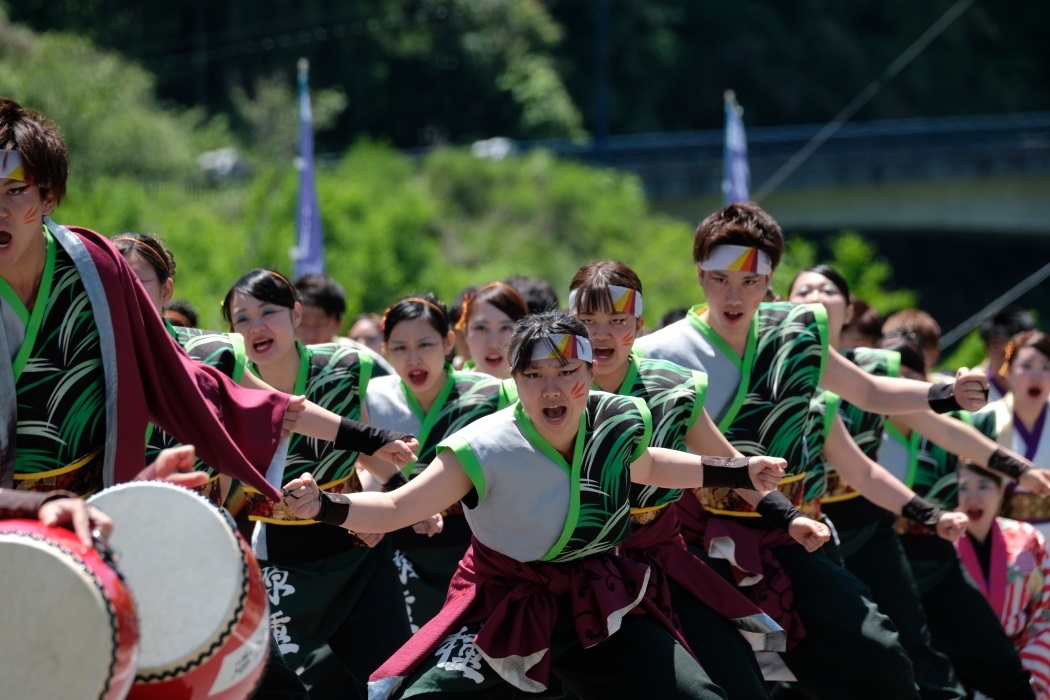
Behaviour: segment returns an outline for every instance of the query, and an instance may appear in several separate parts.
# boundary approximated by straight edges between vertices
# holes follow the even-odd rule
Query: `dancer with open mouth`
[[[971,648],[982,658],[977,662],[962,655],[951,660],[935,648],[922,601],[966,594],[966,590],[950,593],[955,580],[950,575],[918,586],[906,557],[904,547],[896,531],[897,519],[893,513],[877,505],[872,491],[886,488],[882,481],[865,478],[864,474],[885,471],[873,462],[879,458],[888,417],[863,410],[829,391],[821,391],[816,397],[825,412],[825,426],[836,413],[862,455],[836,463],[843,467],[839,470],[823,458],[814,461],[807,472],[806,498],[818,500],[823,513],[832,520],[839,538],[839,551],[847,567],[868,586],[875,603],[895,624],[914,667],[917,684],[922,698],[963,698],[967,695],[951,663],[968,669],[993,657],[1002,661],[998,672],[990,676],[1001,679],[1024,674],[994,619],[977,611],[962,625],[951,626],[959,620],[956,614],[935,622],[939,633],[957,639],[971,638]],[[905,338],[894,339],[885,347],[841,350],[841,332],[851,311],[849,285],[833,267],[822,263],[805,269],[792,280],[787,298],[794,303],[821,303],[828,315],[829,346],[861,369],[875,376],[906,376],[921,380],[925,376],[908,368],[922,367],[922,351]],[[1025,471],[1024,459],[999,449],[993,441],[965,422],[927,410],[891,417],[897,429],[919,433],[949,452],[968,457],[983,466],[1006,463]],[[945,493],[926,490],[924,485],[937,479],[919,474],[925,462],[917,461],[915,469],[890,473],[944,510],[955,505]],[[922,547],[942,551],[947,562],[953,559],[951,544],[936,538],[937,531],[903,521],[899,524],[926,540]],[[1050,493],[1050,482],[1035,473],[1017,476],[1037,488]],[[970,591],[970,605],[981,608],[974,591]],[[850,484],[861,484],[859,491]]]
[[[700,222],[694,235],[693,257],[706,304],[693,307],[685,319],[636,341],[644,355],[707,372],[709,383],[705,406],[731,444],[745,454],[773,453],[789,462],[789,474],[781,486],[800,504],[806,470],[812,458],[824,451],[831,462],[853,458],[857,450],[839,422],[834,430],[823,431],[810,405],[818,388],[829,389],[868,409],[885,413],[924,411],[933,402],[943,410],[960,405],[975,409],[984,404],[983,374],[961,374],[955,384],[936,385],[868,375],[829,349],[827,312],[822,306],[764,302],[774,270],[784,250],[784,236],[777,222],[753,202],[726,205]],[[851,697],[855,700],[918,697],[911,664],[889,619],[880,613],[860,580],[821,552],[811,554],[784,533],[765,525],[750,504],[735,494],[701,490],[706,516],[686,538],[703,547],[726,577],[743,586],[788,633],[788,650],[781,655],[805,689],[821,698]],[[947,537],[959,537],[965,518],[960,514],[942,514],[901,484],[888,479],[891,497],[881,501],[883,506],[925,521],[941,522]]]
[[[782,651],[786,642],[781,628],[688,549],[680,532],[679,511],[675,506],[684,491],[633,484],[631,488],[632,537],[624,546],[625,555],[652,565],[654,584],[668,588],[664,596],[692,650],[709,674],[732,698],[762,698],[768,695],[752,649]],[[587,327],[593,345],[595,389],[644,399],[653,416],[652,446],[729,457],[743,457],[720,434],[703,407],[708,381],[706,374],[665,361],[641,357],[631,349],[644,324],[642,284],[636,273],[621,261],[603,261],[586,265],[577,271],[570,284],[569,311]],[[782,524],[802,544],[812,551],[824,544],[831,534],[826,526],[802,516],[787,503]],[[750,491],[739,492],[757,506],[761,496]],[[778,490],[770,494],[770,498],[783,497]],[[733,623],[742,634],[733,634]],[[684,496],[695,501],[693,492]]]
[[[326,642],[362,689],[369,674],[411,636],[389,544],[379,536],[363,533],[359,537],[297,516],[282,504],[273,505],[263,500],[255,490],[246,486],[246,511],[256,524],[252,547],[264,571],[271,601],[274,633],[289,666],[294,667]],[[372,354],[334,343],[305,346],[296,341],[296,327],[302,312],[296,289],[281,273],[257,268],[242,276],[227,293],[222,308],[231,330],[243,336],[250,370],[269,385],[301,396],[372,434],[367,440],[320,440],[297,434],[291,437],[283,471],[273,476],[283,482],[312,471],[326,487],[341,492],[355,489],[354,468],[359,452],[369,454],[399,442],[406,452],[400,466],[416,457],[404,442],[390,438],[411,438],[356,422],[373,372]],[[399,473],[396,466],[375,459],[367,467],[384,483]]]
[[[1050,423],[1046,420],[1050,403],[1050,336],[1040,331],[1032,330],[1017,334],[1007,343],[1004,364],[997,370],[1007,387],[1007,394],[1000,399],[991,403],[973,416],[974,425],[996,439],[1004,448],[1022,454],[1040,470],[1050,469]],[[1019,485],[1007,489],[1002,512],[1004,517],[1033,523],[1046,537],[1050,535],[1050,499],[1043,498],[1036,490]]]
[[[653,417],[641,399],[591,391],[593,355],[586,328],[578,320],[555,311],[523,317],[508,345],[519,404],[474,422],[444,440],[429,467],[406,485],[390,493],[332,494],[321,492],[308,474],[285,485],[287,504],[303,516],[317,518],[352,529],[392,531],[460,500],[475,538],[455,575],[444,608],[404,648],[373,675],[369,696],[379,698],[426,693],[428,697],[516,697],[518,691],[543,692],[555,673],[569,691],[581,697],[726,698],[682,644],[671,623],[647,592],[651,574],[647,565],[618,556],[617,551],[630,532],[630,482],[670,489],[727,483],[766,493],[778,483],[785,461],[766,457],[753,457],[746,469],[707,465],[703,457],[649,446]]]
[[[377,485],[384,491],[392,491],[420,474],[435,456],[439,442],[461,428],[514,402],[514,385],[483,373],[454,370],[446,359],[453,350],[455,339],[446,307],[432,294],[402,298],[391,306],[382,317],[381,330],[385,351],[397,374],[378,378],[370,382],[361,417],[367,423],[396,432],[415,435],[420,443],[418,460],[409,463],[387,483]],[[470,543],[470,531],[459,505],[455,504],[441,513],[439,518],[397,531],[391,535],[394,558],[403,586],[410,624],[414,632],[435,615],[444,602],[452,576]],[[362,482],[367,489],[373,479],[362,474]],[[361,457],[362,463],[367,464],[371,458]],[[440,531],[431,526],[440,523]]]
[[[967,571],[997,616],[1006,635],[1010,638],[1031,678],[1031,684],[1037,700],[1050,700],[1050,598],[1050,555],[1044,535],[1033,524],[998,516],[1007,485],[1001,476],[961,459],[959,466],[959,508],[970,520],[967,535],[956,543],[960,558]]]
[[[493,282],[477,288],[466,300],[456,328],[463,332],[470,357],[462,368],[490,375],[502,379],[510,378],[510,365],[508,361],[507,344],[517,321],[528,313],[527,303],[518,291],[503,282]]]

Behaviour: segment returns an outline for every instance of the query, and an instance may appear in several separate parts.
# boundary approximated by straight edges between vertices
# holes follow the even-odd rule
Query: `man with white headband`
[[[777,483],[784,460],[755,456],[748,466],[735,468],[695,455],[650,446],[653,416],[640,398],[591,391],[593,352],[584,324],[557,311],[528,315],[519,321],[508,348],[520,403],[475,421],[439,443],[437,455],[420,475],[390,493],[329,494],[321,492],[309,474],[285,484],[286,502],[298,515],[368,532],[388,532],[417,521],[416,513],[433,513],[461,500],[474,538],[451,583],[444,608],[372,677],[369,687],[371,699],[422,695],[430,698],[513,697],[514,689],[533,693],[547,691],[553,673],[578,697],[726,698],[682,644],[673,624],[649,592],[652,576],[649,565],[622,557],[619,550],[630,534],[630,483],[670,488],[706,485],[752,488],[766,494]]]
[[[709,383],[705,407],[732,444],[745,455],[764,453],[785,458],[790,466],[780,488],[796,506],[801,498],[806,466],[822,451],[829,462],[854,457],[856,448],[842,428],[825,429],[822,417],[809,406],[817,387],[828,389],[866,410],[894,414],[915,412],[931,407],[941,412],[961,407],[972,410],[985,402],[985,383],[981,374],[961,372],[953,386],[869,376],[828,348],[827,314],[822,306],[762,303],[784,248],[783,234],[777,222],[757,205],[745,202],[726,205],[702,221],[696,230],[693,253],[706,303],[692,308],[686,318],[639,340],[636,345],[645,355],[707,372]],[[752,590],[752,595],[788,632],[788,651],[781,655],[800,683],[817,698],[918,698],[911,665],[891,623],[878,610],[857,578],[822,553],[809,554],[784,534],[765,527],[750,506],[728,493],[714,495],[704,505],[707,515],[704,531],[695,533],[695,545],[703,547],[727,576]],[[894,486],[888,498],[872,499],[896,513],[939,526],[942,537],[955,538],[962,534],[964,520],[941,512],[908,489]]]
[[[92,230],[58,225],[49,218],[65,194],[69,155],[58,128],[50,119],[0,96],[0,488],[40,493],[67,492],[83,497],[110,485],[132,480],[144,469],[146,423],[153,421],[187,444],[194,444],[204,460],[276,500],[281,493],[265,479],[270,462],[283,460],[282,432],[301,424],[302,401],[277,392],[242,389],[222,374],[191,359],[171,339],[139,279],[111,243]],[[281,665],[275,644],[264,684],[270,697],[303,698],[306,693],[294,672]],[[203,473],[165,473],[162,478],[193,487],[207,478]],[[174,466],[177,471],[192,471],[192,457]],[[264,663],[265,659],[246,654],[245,664]],[[146,478],[159,478],[156,471],[147,471]]]

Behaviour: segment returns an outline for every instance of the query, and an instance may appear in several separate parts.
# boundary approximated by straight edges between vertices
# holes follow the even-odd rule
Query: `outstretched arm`
[[[323,494],[309,473],[286,484],[284,488],[284,500],[298,517],[314,519],[320,517],[324,521],[350,530],[371,533],[390,532],[419,522],[459,501],[471,491],[473,484],[459,461],[451,451],[445,450],[440,453],[422,473],[400,488],[387,493]]]
[[[779,458],[763,456],[749,458],[747,466],[738,468],[704,465],[704,457],[662,448],[650,447],[631,465],[631,478],[634,482],[665,488],[688,488],[706,486],[718,486],[744,489],[748,485],[763,493],[775,489],[786,468],[786,461]]]
[[[1012,451],[1004,448],[971,425],[951,418],[927,411],[906,415],[896,416],[895,420],[926,437],[939,446],[971,461],[981,467],[995,471],[1008,478],[1015,480],[1030,491],[1043,496],[1050,495],[1050,473],[1034,468],[1030,462]]]
[[[931,390],[935,395],[938,391],[930,387],[943,387],[948,385],[934,385],[924,382],[894,377],[874,376],[865,372],[838,353],[829,353],[825,370],[820,386],[837,394],[865,411],[886,415],[896,415],[929,410],[931,406]],[[987,399],[987,378],[981,373],[961,369],[952,388],[951,395],[958,407],[967,410],[975,410],[983,406]]]
[[[761,511],[765,511],[764,515],[774,526],[786,529],[792,537],[810,552],[814,551],[827,542],[830,537],[830,531],[825,525],[804,516],[790,505],[786,498],[780,499],[767,496],[767,503],[763,503],[763,494],[749,488],[739,488],[734,491],[748,503]],[[718,430],[705,409],[687,433],[685,439],[687,448],[695,454],[701,454],[737,457],[743,456]],[[773,501],[777,501],[774,507]]]
[[[360,421],[342,417],[300,396],[293,396],[290,400],[284,423],[285,430],[332,442],[339,449],[355,451],[375,456],[399,468],[416,459],[415,451],[420,447],[414,437],[408,436],[400,438],[394,433],[367,425]]]
[[[915,519],[913,513],[921,512],[929,517],[922,523],[935,529],[941,537],[954,542],[965,533],[968,518],[962,513],[941,511],[916,495],[913,491],[884,468],[867,457],[857,446],[849,435],[840,417],[836,416],[825,446],[825,457],[848,484],[863,496],[877,505],[896,514],[902,514]]]

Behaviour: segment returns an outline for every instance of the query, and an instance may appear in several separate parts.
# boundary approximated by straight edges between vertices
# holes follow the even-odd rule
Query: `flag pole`
[[[306,58],[300,58],[298,62],[299,154],[295,164],[299,172],[299,187],[296,223],[296,244],[291,253],[294,264],[294,274],[296,278],[306,274],[319,274],[324,272],[324,256],[320,214],[315,179],[312,116],[308,84],[309,62]]]
[[[750,178],[746,138],[742,118],[743,110],[737,102],[734,90],[726,90],[724,94],[725,112],[725,126],[722,187],[723,195],[723,204],[749,200]]]

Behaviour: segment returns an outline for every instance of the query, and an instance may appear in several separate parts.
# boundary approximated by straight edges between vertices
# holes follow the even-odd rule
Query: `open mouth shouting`
[[[1042,387],[1038,386],[1030,386],[1026,392],[1027,396],[1032,399],[1038,399],[1044,396],[1044,391]]]
[[[274,345],[274,339],[267,337],[260,337],[252,340],[252,348],[255,354],[262,356],[266,355],[270,351],[271,351]]]
[[[563,405],[553,405],[542,408],[542,413],[545,423],[550,426],[555,427],[564,424],[567,418],[568,410],[567,406]]]
[[[976,522],[980,521],[984,514],[984,509],[977,507],[969,507],[964,510],[964,512],[970,520],[972,522]]]
[[[425,385],[429,376],[429,372],[424,369],[415,369],[407,372],[407,378],[410,384],[417,387]]]
[[[729,324],[737,324],[742,320],[744,316],[744,312],[732,311],[724,311],[723,316]]]
[[[483,359],[484,363],[490,368],[498,368],[504,363],[504,355],[496,353],[498,354],[488,354]]]
[[[603,347],[593,347],[592,352],[594,361],[600,363],[606,363],[612,360],[615,352],[615,348]]]
[[[4,230],[0,230],[0,250],[9,246],[13,238],[11,234]]]

